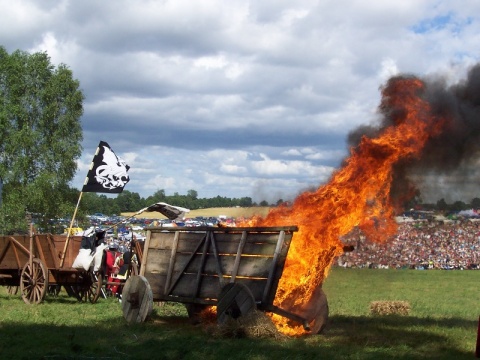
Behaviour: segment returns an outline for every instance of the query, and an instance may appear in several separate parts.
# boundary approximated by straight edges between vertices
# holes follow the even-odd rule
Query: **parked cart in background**
[[[102,284],[102,277],[90,270],[86,271],[77,269],[72,267],[73,263],[79,252],[82,240],[82,236],[72,236],[45,234],[34,234],[32,228],[29,236],[0,236],[0,285],[5,285],[10,293],[16,293],[19,288],[24,301],[29,304],[42,302],[50,288],[53,292],[63,286],[69,295],[74,296],[83,301],[97,302]]]

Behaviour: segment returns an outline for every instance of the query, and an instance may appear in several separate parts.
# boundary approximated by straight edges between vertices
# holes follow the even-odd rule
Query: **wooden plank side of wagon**
[[[35,244],[38,256],[43,263],[47,268],[55,268],[54,263],[52,265],[52,255],[49,247],[48,246],[47,239],[47,235],[45,234],[35,234],[33,237]]]
[[[0,252],[0,269],[21,269],[25,265],[28,260],[29,254],[30,253],[29,246],[29,238],[25,236],[4,236],[0,238],[0,244],[2,244],[2,248]]]
[[[162,300],[187,299],[194,302],[208,303],[215,300],[221,288],[222,278],[230,282],[245,282],[258,302],[267,301],[272,302],[283,266],[291,237],[297,227],[261,228],[209,228],[202,230],[198,228],[177,228],[173,229],[155,228],[148,230],[141,270],[141,274],[145,276],[150,284],[156,300]]]
[[[82,237],[80,236],[70,236],[69,239],[68,244],[65,249],[67,237],[66,235],[50,235],[54,245],[50,247],[51,256],[56,258],[55,262],[50,265],[58,269],[72,269],[72,266],[80,250]],[[63,259],[63,265],[61,260],[63,252],[65,252]],[[57,261],[60,260],[60,262]]]
[[[182,301],[194,303],[212,304],[216,304],[217,298],[221,290],[218,276],[206,275],[202,275],[200,281],[201,285],[197,294],[191,286],[197,281],[197,274],[182,274],[174,289],[169,293],[165,293],[163,290],[166,278],[165,275],[147,273],[145,276],[151,287],[153,294],[154,301]],[[242,283],[249,287],[253,294],[262,294],[266,285],[267,279],[237,278],[235,283]]]

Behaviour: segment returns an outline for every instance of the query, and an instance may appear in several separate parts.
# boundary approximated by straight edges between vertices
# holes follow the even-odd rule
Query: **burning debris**
[[[284,309],[298,313],[311,308],[334,259],[345,250],[340,238],[357,226],[369,240],[381,242],[396,232],[397,226],[394,220],[395,210],[405,201],[418,193],[418,175],[427,172],[449,171],[474,159],[480,149],[480,64],[470,70],[466,81],[449,87],[441,80],[424,80],[411,76],[400,76],[390,79],[382,89],[382,99],[378,109],[382,119],[377,127],[362,127],[350,135],[350,155],[339,169],[333,173],[329,182],[314,191],[308,191],[299,195],[290,206],[281,206],[272,210],[265,218],[255,218],[248,224],[252,226],[278,226],[282,224],[296,224],[300,228],[291,245],[274,304]],[[283,334],[296,335],[306,332],[302,327],[289,324],[285,318],[273,316],[277,327]]]

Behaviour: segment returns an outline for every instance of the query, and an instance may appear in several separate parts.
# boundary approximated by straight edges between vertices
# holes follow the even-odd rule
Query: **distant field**
[[[220,215],[224,215],[228,217],[250,217],[256,215],[265,216],[271,208],[269,207],[220,207],[218,208],[210,208],[204,209],[192,210],[185,216],[192,218],[200,216],[205,217],[219,217]],[[152,219],[161,219],[166,217],[156,212],[145,212],[140,215],[136,216],[138,217]],[[121,214],[124,216],[132,216],[135,212],[127,212]]]

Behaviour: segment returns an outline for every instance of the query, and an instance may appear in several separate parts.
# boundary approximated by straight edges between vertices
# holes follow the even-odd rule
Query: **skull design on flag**
[[[95,178],[97,182],[107,189],[123,188],[129,180],[129,176],[127,172],[129,167],[124,161],[117,156],[109,147],[103,145],[103,161],[104,165],[98,166],[96,170]]]

